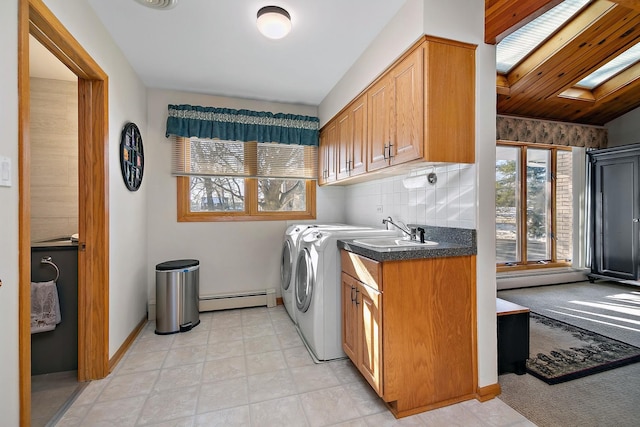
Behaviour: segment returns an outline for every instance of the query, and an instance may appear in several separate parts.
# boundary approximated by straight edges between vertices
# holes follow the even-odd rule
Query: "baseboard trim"
[[[497,383],[488,386],[482,387],[478,387],[476,393],[476,399],[481,402],[485,402],[494,398],[501,394],[501,390],[500,385]]]
[[[283,298],[281,297],[277,297],[276,300],[276,305],[283,305]]]
[[[131,346],[136,338],[140,333],[148,321],[146,313],[145,315],[116,352],[113,357],[109,361],[109,372],[112,372],[115,367],[120,361],[126,352]]]
[[[548,269],[526,270],[511,272],[501,272],[496,275],[496,284],[497,290],[504,290],[567,283],[586,281],[589,270],[585,269],[562,268],[556,269]]]

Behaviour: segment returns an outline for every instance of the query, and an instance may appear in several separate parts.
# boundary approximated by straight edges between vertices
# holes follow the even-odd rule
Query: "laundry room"
[[[83,58],[80,64],[67,64],[79,78],[79,141],[80,193],[78,259],[80,311],[90,316],[79,315],[78,376],[91,384],[64,416],[78,416],[83,426],[105,422],[140,425],[209,415],[227,419],[219,411],[250,411],[249,425],[271,425],[261,417],[279,416],[274,399],[292,400],[300,419],[312,425],[336,423],[368,416],[407,416],[419,407],[472,399],[481,388],[488,387],[488,400],[495,396],[493,317],[494,289],[492,254],[491,239],[477,240],[475,230],[485,223],[491,228],[491,209],[480,211],[480,202],[492,193],[495,120],[493,48],[482,43],[482,6],[460,17],[459,7],[426,0],[360,2],[347,16],[360,16],[363,9],[375,11],[360,25],[367,34],[350,53],[350,59],[329,75],[317,61],[322,50],[308,44],[291,49],[292,36],[279,42],[262,38],[255,25],[262,9],[250,10],[246,37],[255,40],[255,51],[228,52],[218,36],[214,49],[200,52],[201,66],[168,54],[167,28],[176,28],[197,2],[163,1],[169,10],[151,10],[155,2],[119,0],[117,6],[94,0],[73,0],[73,7],[54,0],[20,0],[20,19],[11,34],[20,33],[19,48],[32,30],[37,37],[70,42],[48,47],[61,59]],[[282,246],[290,226],[341,224],[341,234],[319,229],[306,235],[305,248],[312,258],[323,257],[323,277],[347,274],[365,284],[361,270],[342,271],[342,241],[378,239],[395,246],[416,245],[410,249],[389,252],[461,255],[464,264],[446,267],[461,285],[458,312],[477,317],[479,336],[471,335],[472,318],[465,320],[463,385],[436,403],[400,401],[390,413],[380,399],[380,383],[372,378],[369,389],[341,346],[341,300],[361,304],[363,293],[355,285],[346,297],[325,296],[322,311],[333,319],[329,338],[315,331],[301,334],[285,307],[287,297],[282,293]],[[174,324],[157,326],[159,284],[157,267],[176,260],[195,261],[199,278],[191,295],[198,295],[199,312],[184,333],[174,333]],[[367,119],[374,132],[408,131],[398,139],[415,141],[413,148],[388,142],[372,150],[371,171],[355,177],[363,159],[343,158],[336,150],[326,157],[334,126],[346,111],[353,112],[353,129]],[[288,132],[248,137],[185,136],[171,123],[174,116],[187,120],[206,116],[246,124],[283,123]],[[395,76],[394,91],[410,93],[397,116],[416,125],[410,129],[375,119],[357,103],[371,94],[374,107],[379,82],[383,86]],[[15,373],[8,393],[17,396],[7,403],[12,421],[29,415],[29,384],[23,364],[14,357],[7,364]],[[240,74],[240,84],[220,87],[191,85],[145,82],[157,71],[171,78],[191,72],[206,76]],[[10,284],[24,280],[23,257],[10,255],[17,267],[4,274],[1,292],[20,298],[20,308],[9,313],[24,324],[24,306],[30,299]],[[23,176],[13,176],[14,184],[3,190],[21,215],[9,236],[12,248],[24,245],[20,223],[30,206],[21,200]],[[329,413],[304,394],[329,392],[338,386],[344,412]],[[322,19],[304,19],[292,12],[293,35],[302,35],[306,24],[320,40],[331,40]],[[135,55],[127,49],[146,37],[127,36],[114,28],[161,30],[162,36]],[[215,152],[219,157],[213,168],[226,166],[224,177],[219,170],[180,170],[179,162]],[[14,172],[34,166],[18,155],[31,141],[16,129],[11,155]],[[315,329],[319,322],[304,322],[304,313],[321,311],[301,292],[292,296],[303,328]],[[258,54],[269,56],[259,78],[241,74],[253,68],[229,62],[235,58],[258,60]],[[142,141],[134,158],[124,137],[128,124],[137,124]],[[305,281],[300,268],[290,274],[309,295],[320,292],[318,282]],[[196,5],[213,11],[218,20],[225,9],[239,14],[236,2]],[[416,277],[433,278],[432,263],[418,256]],[[276,55],[290,61],[295,52],[313,53],[288,71]],[[282,168],[299,165],[292,177],[264,166],[265,156]],[[32,350],[15,331],[10,336],[24,357]],[[335,183],[323,169],[328,158],[337,166]],[[459,61],[455,65],[425,72],[443,59]],[[207,19],[206,25],[183,25],[195,29],[225,27]],[[22,103],[18,117],[28,122],[28,106]],[[310,263],[305,268],[318,277],[319,264]],[[393,309],[388,326],[398,325],[393,317],[404,312]],[[440,109],[421,110],[437,98]],[[131,185],[131,171],[139,171],[136,188]],[[389,268],[379,275],[390,287]],[[25,68],[21,52],[13,69]],[[476,365],[465,357],[480,352]],[[230,35],[239,21],[228,19]],[[478,256],[478,274],[470,261]],[[381,252],[372,245],[362,253]],[[320,17],[309,4],[305,12]],[[302,142],[277,144],[283,138]],[[415,318],[409,323],[419,326],[424,319]],[[398,261],[381,257],[379,264]],[[209,216],[208,208],[224,212]],[[352,27],[342,24],[346,36]],[[12,17],[15,7],[6,7]]]
[[[150,229],[162,231],[149,234],[149,269],[150,319],[154,313],[154,267],[157,263],[172,259],[191,258],[200,260],[200,296],[241,294],[279,288],[281,247],[287,226],[296,223],[338,223],[379,228],[386,228],[382,221],[389,216],[406,224],[419,224],[435,226],[474,229],[476,222],[476,164],[446,164],[420,165],[397,176],[384,177],[367,182],[344,186],[321,186],[316,188],[316,218],[307,220],[264,221],[178,222],[174,197],[167,197],[168,189],[176,189],[176,178],[167,173],[171,164],[172,140],[165,137],[168,104],[213,105],[229,108],[262,111],[268,108],[282,112],[307,115],[317,114],[314,108],[252,101],[153,89],[148,91],[150,121],[147,140],[156,141],[154,150],[147,153],[148,165],[145,178],[159,183],[149,188],[150,209],[157,213],[148,219]],[[431,184],[426,177],[431,173],[436,177]]]

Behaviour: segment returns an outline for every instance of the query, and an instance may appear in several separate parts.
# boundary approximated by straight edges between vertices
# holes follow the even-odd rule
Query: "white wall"
[[[146,293],[147,271],[145,263],[147,258],[146,233],[146,193],[151,184],[146,178],[137,192],[128,192],[121,176],[119,160],[119,144],[121,130],[128,121],[138,124],[146,150],[147,145],[146,104],[146,89],[89,5],[85,0],[45,0],[46,4],[69,31],[109,76],[109,203],[110,250],[109,257],[109,356],[114,354],[146,313]]]
[[[618,118],[609,122],[605,126],[608,131],[608,147],[611,147],[636,143],[640,143],[640,107],[633,110]]]
[[[396,15],[367,49],[323,100],[318,108],[318,114],[322,126],[344,107],[412,44],[423,34],[423,0],[407,0]]]
[[[395,215],[401,220],[432,223],[451,226],[476,227],[478,239],[477,274],[478,350],[479,387],[497,384],[497,356],[495,302],[496,290],[495,259],[495,133],[496,113],[495,90],[495,47],[483,44],[484,26],[484,3],[455,0],[444,2],[433,0],[408,0],[392,21],[323,101],[319,108],[321,122],[325,123],[369,83],[400,54],[423,34],[432,35],[477,44],[476,57],[476,165],[470,168],[455,165],[445,173],[453,179],[444,184],[444,188],[432,190],[428,186],[424,188],[424,204],[421,200],[421,190],[411,191],[402,188],[402,177],[384,179],[347,187],[347,221],[374,225],[384,216]],[[382,205],[382,213],[376,211]],[[436,205],[434,212],[432,205],[434,201]],[[355,197],[362,203],[354,202]],[[473,178],[466,174],[476,174]]]
[[[464,0],[455,0],[444,2],[433,0],[426,0],[425,5],[425,33],[477,44],[476,57],[476,164],[478,176],[477,199],[477,239],[478,245],[477,270],[478,363],[479,375],[478,382],[480,387],[497,383],[497,346],[495,304],[496,289],[495,260],[495,140],[496,107],[495,84],[495,47],[484,43],[484,2],[471,2]]]
[[[18,201],[17,171],[18,151],[17,147],[18,133],[17,40],[18,31],[17,22],[18,0],[0,2],[0,84],[0,127],[3,132],[3,138],[0,138],[0,156],[10,158],[13,166],[12,175],[13,187],[0,187],[0,279],[2,283],[0,290],[0,383],[0,414],[2,414],[2,423],[11,426],[19,426],[18,337]]]
[[[318,110],[314,107],[230,98],[156,89],[149,89],[148,94],[148,136],[145,151],[147,158],[145,177],[149,184],[148,203],[149,218],[147,223],[148,241],[147,276],[149,301],[152,305],[155,300],[155,267],[158,263],[174,259],[194,258],[200,260],[200,295],[207,295],[274,288],[280,296],[280,257],[286,221],[209,222],[199,223],[177,223],[176,178],[170,174],[171,142],[165,136],[168,104],[184,104],[277,112],[315,116]],[[343,188],[323,188],[317,190],[317,220],[323,222],[340,222],[344,221]]]

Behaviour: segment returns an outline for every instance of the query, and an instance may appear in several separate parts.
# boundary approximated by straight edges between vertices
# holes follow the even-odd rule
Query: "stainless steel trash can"
[[[199,316],[199,260],[184,259],[164,262],[156,265],[156,334],[169,334],[188,331],[200,323]]]

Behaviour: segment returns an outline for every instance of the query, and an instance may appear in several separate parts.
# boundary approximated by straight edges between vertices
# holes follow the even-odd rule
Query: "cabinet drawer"
[[[341,267],[342,271],[369,286],[377,290],[382,291],[382,286],[381,263],[345,250],[341,250]]]

